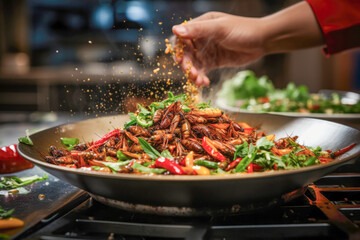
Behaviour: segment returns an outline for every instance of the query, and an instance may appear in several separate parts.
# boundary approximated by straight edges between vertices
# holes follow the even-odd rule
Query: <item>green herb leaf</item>
[[[198,165],[213,169],[215,169],[219,168],[219,167],[218,163],[212,161],[204,160],[196,160],[194,163],[194,165]]]
[[[0,233],[0,240],[8,240],[9,238],[9,236],[5,234]]]
[[[22,137],[18,138],[18,141],[21,143],[32,146],[34,145],[32,141],[29,136],[29,132],[28,128],[25,132],[25,137]]]
[[[315,157],[313,156],[311,157],[304,162],[304,166],[308,166],[316,164],[316,161],[319,160]]]
[[[256,156],[257,148],[252,144],[250,144],[249,149],[249,154],[244,157],[236,167],[234,170],[235,173],[242,172],[243,172],[252,161],[254,161],[254,160]]]
[[[235,151],[233,160],[236,160],[234,159],[241,157],[239,158],[243,158],[249,153],[248,144],[249,146],[248,142],[245,141],[243,144],[239,145],[236,146],[236,151]]]
[[[29,177],[17,178],[19,177],[3,177],[3,179],[0,183],[0,190],[7,190],[14,189],[28,185],[38,181],[42,181],[48,179],[47,175],[45,173],[43,177],[38,177],[40,176],[36,175]]]
[[[7,211],[5,210],[0,206],[0,219],[3,219],[10,218],[12,214],[14,211],[14,209],[11,209]]]
[[[123,153],[121,152],[123,151],[119,150],[117,152],[117,157],[119,161],[123,161],[128,160],[131,158]]]
[[[160,168],[149,168],[142,165],[136,162],[134,162],[132,166],[132,168],[136,169],[140,172],[145,173],[152,173],[161,174],[167,171],[166,169]]]
[[[141,138],[137,138],[139,139],[139,143],[145,152],[146,153],[148,154],[150,158],[155,160],[156,159],[159,157],[161,157],[161,154],[147,142],[143,139]]]
[[[128,161],[118,162],[114,162],[116,163],[110,162],[104,162],[106,161],[100,162],[103,164],[108,167],[114,172],[120,171],[127,165],[133,161],[134,160],[126,160]]]
[[[139,114],[136,118],[137,123],[142,127],[151,127],[149,126],[153,125],[153,120],[149,119],[148,117],[143,114]]]
[[[211,101],[210,99],[208,103],[200,103],[196,105],[197,109],[198,107],[200,111],[201,110],[208,108],[211,108]]]
[[[164,150],[163,153],[162,151],[160,155],[163,157],[170,159],[174,158],[169,151],[170,150]]]
[[[136,118],[132,120],[131,121],[124,124],[124,127],[125,129],[130,126],[136,125],[137,121]]]
[[[96,171],[98,171],[102,168],[99,166],[91,166],[92,169]]]
[[[79,139],[77,138],[60,138],[61,141],[64,146],[66,146],[69,151],[71,151],[75,145],[79,143]]]
[[[186,105],[183,105],[182,108],[183,111],[186,112],[190,112],[191,110],[191,108]]]
[[[256,146],[257,148],[261,150],[269,150],[274,146],[275,146],[274,142],[273,141],[269,141],[266,137],[263,137],[258,140],[257,139]]]

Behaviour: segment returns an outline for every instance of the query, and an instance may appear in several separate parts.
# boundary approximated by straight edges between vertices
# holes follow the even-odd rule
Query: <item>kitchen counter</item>
[[[57,210],[66,211],[66,205],[71,202],[76,201],[82,201],[87,198],[87,194],[83,191],[67,183],[62,181],[47,173],[40,168],[36,166],[34,168],[11,174],[0,174],[0,178],[6,176],[27,177],[37,175],[43,177],[46,173],[48,177],[47,180],[36,182],[21,189],[26,193],[11,194],[6,190],[0,190],[0,206],[6,210],[15,209],[12,215],[24,221],[25,227],[6,230],[0,230],[0,233],[13,237],[30,229],[37,229],[33,226],[41,226],[51,221],[60,214]],[[72,117],[66,114],[38,114],[32,115],[21,113],[14,114],[1,114],[0,120],[8,122],[0,124],[0,146],[5,146],[17,143],[17,138],[24,135],[26,129],[34,130],[35,129],[39,130],[70,122],[77,121],[86,118],[81,116]],[[15,122],[9,123],[9,121],[14,115],[19,122]]]

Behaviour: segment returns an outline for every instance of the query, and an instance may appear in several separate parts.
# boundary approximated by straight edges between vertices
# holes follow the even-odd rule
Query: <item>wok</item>
[[[354,143],[358,143],[352,150],[341,156],[331,163],[292,170],[247,174],[203,176],[182,176],[160,175],[152,176],[124,174],[110,174],[60,167],[44,161],[42,154],[47,153],[50,145],[61,147],[60,137],[77,137],[83,141],[91,141],[118,127],[122,127],[125,122],[130,120],[126,115],[111,116],[91,119],[59,126],[41,131],[30,136],[35,146],[19,144],[18,149],[20,155],[62,180],[66,181],[92,194],[102,197],[134,204],[142,204],[155,206],[188,207],[196,208],[203,207],[207,208],[228,207],[239,204],[248,204],[272,199],[305,186],[337,168],[341,165],[357,158],[360,154],[360,131],[343,125],[318,119],[296,118],[265,114],[240,114],[235,117],[238,122],[246,122],[253,126],[261,125],[261,129],[270,134],[276,134],[276,139],[288,136],[299,136],[298,142],[308,146],[319,146],[325,149],[337,150]]]

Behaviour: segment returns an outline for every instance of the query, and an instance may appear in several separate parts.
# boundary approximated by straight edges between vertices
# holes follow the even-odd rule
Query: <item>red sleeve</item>
[[[360,0],[306,0],[310,5],[315,15],[322,30],[327,47],[324,50],[327,55],[331,55],[351,48],[360,47]]]

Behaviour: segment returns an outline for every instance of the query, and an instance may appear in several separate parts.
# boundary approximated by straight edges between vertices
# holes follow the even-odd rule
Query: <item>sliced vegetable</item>
[[[0,174],[11,173],[31,168],[34,166],[32,163],[26,160],[19,155],[17,151],[17,144],[13,144],[8,146],[0,148]]]
[[[119,161],[123,161],[128,160],[131,158],[126,155],[120,150],[118,150],[117,153],[117,157]]]
[[[106,134],[100,139],[95,142],[91,147],[91,148],[96,147],[97,147],[103,144],[112,137],[113,137],[119,134],[122,130],[120,129],[116,129]]]
[[[233,160],[235,160],[237,158],[242,158],[246,156],[249,152],[248,146],[249,146],[248,142],[245,141],[243,144],[236,146],[236,151],[235,151]]]
[[[162,151],[160,155],[163,157],[171,159],[174,158],[169,151],[170,150],[166,150]]]
[[[206,168],[215,169],[219,168],[219,164],[218,163],[206,160],[196,160],[195,162],[194,160],[194,165],[198,165],[206,167]]]
[[[11,217],[11,216],[15,209],[11,209],[7,211],[5,210],[0,206],[0,219],[5,219]]]
[[[28,128],[25,132],[25,137],[22,137],[18,138],[18,141],[21,143],[32,146],[34,145],[32,141],[29,136],[29,132]]]
[[[160,168],[164,168],[168,170],[171,173],[177,175],[186,175],[185,171],[183,170],[181,166],[170,160],[166,158],[162,157],[158,157],[155,162],[155,166]]]
[[[194,164],[193,157],[194,154],[193,151],[190,151],[186,157],[185,158],[185,166],[191,168],[192,168]]]
[[[60,138],[61,141],[63,145],[65,145],[70,152],[76,144],[77,145],[79,143],[79,139],[77,138]]]
[[[143,139],[141,138],[137,138],[139,139],[139,143],[145,152],[146,153],[148,154],[151,159],[158,159],[156,158],[161,157],[161,154],[147,142]]]
[[[109,162],[101,161],[102,164],[108,167],[114,172],[121,171],[126,165],[130,164],[133,160],[125,160],[127,161],[112,163],[114,162]]]
[[[354,143],[344,148],[339,150],[332,153],[333,156],[336,157],[341,155],[352,149],[356,144],[357,143]]]
[[[132,166],[132,168],[138,170],[139,172],[146,173],[150,173],[161,174],[167,171],[166,169],[162,168],[149,168],[142,165],[136,162],[134,162]]]
[[[317,159],[317,158],[313,156],[311,157],[307,160],[304,162],[304,166],[308,166],[313,165],[316,163]]]
[[[225,156],[220,153],[210,142],[210,139],[205,136],[204,136],[202,140],[202,145],[205,151],[210,155],[216,159],[220,161],[224,161],[226,160]]]
[[[256,141],[256,147],[260,150],[268,150],[272,148],[272,147],[276,145],[275,144],[274,142],[269,140],[265,137],[263,137]]]
[[[210,170],[207,168],[203,166],[197,165],[198,166],[193,166],[192,168],[197,174],[198,175],[210,175]]]
[[[25,186],[33,183],[39,181],[43,181],[49,178],[47,176],[45,173],[43,177],[39,177],[38,175],[34,175],[34,176],[18,178],[19,177],[3,177],[3,179],[0,183],[0,190],[3,189],[8,190],[17,188]]]
[[[242,172],[246,169],[249,164],[255,159],[256,155],[257,148],[256,150],[255,146],[252,151],[250,148],[250,147],[255,145],[250,144],[250,145],[249,150],[249,154],[243,158],[240,162],[236,167],[234,171],[235,172],[237,173]]]

